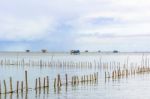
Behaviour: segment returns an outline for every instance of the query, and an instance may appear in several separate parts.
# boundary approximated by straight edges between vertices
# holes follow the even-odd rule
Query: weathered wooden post
[[[0,82],[0,96],[1,94],[1,80]]]
[[[105,80],[106,78],[106,71],[105,73]]]
[[[49,77],[47,75],[47,87],[49,87]]]
[[[91,76],[91,74],[89,75],[90,77],[89,76],[90,79],[90,83],[92,81]]]
[[[83,81],[83,75],[81,78],[81,84]]]
[[[35,84],[35,89],[37,89],[37,79],[36,77]]]
[[[60,74],[58,74],[57,85],[59,88],[62,84],[61,83]]]
[[[12,78],[10,76],[10,93],[14,92],[13,91],[12,86]]]
[[[19,86],[19,81],[17,81],[17,89],[16,90],[18,96]]]
[[[74,76],[74,83],[76,86],[76,76]]]
[[[35,89],[37,95],[37,87],[38,89],[37,84],[37,79],[36,77],[35,84]]]
[[[87,80],[86,80],[88,84],[88,79],[89,81],[88,76],[89,75],[86,75]]]
[[[25,77],[26,87],[26,91],[28,91],[28,82],[27,71],[25,71]]]
[[[54,90],[56,87],[56,77],[54,80]]]
[[[21,93],[23,93],[23,81],[21,81]]]
[[[41,90],[41,81],[39,76],[39,90]]]
[[[5,80],[3,81],[4,85],[4,93],[6,94],[7,93],[7,89]]]
[[[67,74],[65,74],[66,80],[66,87],[68,84],[68,79]]]
[[[57,82],[57,88],[59,85],[59,81],[60,83],[59,79],[60,81],[60,75],[58,73]]]
[[[77,82],[79,85],[79,77],[77,75]]]
[[[45,89],[46,85],[45,82],[46,84],[45,80],[45,76],[44,78],[44,86],[43,84],[44,91],[44,95],[45,93]]]
[[[45,80],[45,76],[44,79],[43,87],[45,90],[46,85],[45,82],[46,84]]]

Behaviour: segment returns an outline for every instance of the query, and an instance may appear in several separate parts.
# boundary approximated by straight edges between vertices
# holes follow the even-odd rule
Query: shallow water
[[[148,73],[142,74],[138,74],[118,79],[105,79],[105,71],[110,72],[114,69],[112,68],[123,67],[124,64],[129,68],[143,65],[144,66],[149,66],[149,62],[150,54],[148,53],[82,53],[79,55],[71,55],[68,53],[26,53],[16,52],[8,53],[0,53],[0,61],[4,60],[3,61],[3,66],[1,63],[0,70],[0,77],[2,89],[2,92],[4,92],[3,80],[6,80],[7,90],[9,90],[9,77],[12,77],[13,83],[13,89],[16,89],[16,81],[24,81],[24,71],[27,70],[28,72],[28,78],[29,88],[33,88],[26,93],[25,90],[23,94],[19,92],[18,96],[16,93],[10,94],[2,94],[0,99],[51,99],[49,98],[58,99],[92,99],[90,98],[98,99],[102,98],[103,99],[149,99],[150,97],[149,90],[150,92],[150,74]],[[59,74],[61,75],[62,83],[65,83],[65,74],[68,73],[68,80],[71,81],[71,76],[77,75],[80,77],[83,75],[88,75],[96,72],[98,72],[98,82],[87,82],[77,85],[72,86],[70,82],[67,88],[64,84],[61,88],[54,89],[53,85],[54,79]],[[43,77],[49,76],[50,83],[49,81],[50,86],[48,90],[41,90],[41,93],[37,92],[37,94],[34,89],[35,87],[35,79],[40,77],[43,85]],[[48,66],[48,62],[54,63]],[[92,66],[87,65],[88,62],[92,64]],[[78,63],[83,63],[81,67]],[[63,62],[67,64],[56,64],[59,63],[63,63]],[[107,68],[104,68],[104,65],[107,65]],[[7,63],[13,64],[9,66]],[[77,63],[79,65],[74,65]],[[35,62],[34,64],[33,66],[33,62]],[[42,63],[39,62],[42,61]]]

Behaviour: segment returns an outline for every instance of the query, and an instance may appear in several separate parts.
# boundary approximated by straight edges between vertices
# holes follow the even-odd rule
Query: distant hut
[[[41,53],[46,53],[48,51],[45,49],[40,50],[43,52]]]
[[[98,50],[98,54],[99,53],[102,51]]]
[[[89,50],[85,50],[86,54],[88,51]]]
[[[118,53],[118,51],[116,50],[114,50],[113,53]]]
[[[26,50],[27,53],[31,52],[29,51],[31,50]]]
[[[80,51],[78,50],[72,50],[71,49],[70,54],[76,54],[74,55],[80,54]]]

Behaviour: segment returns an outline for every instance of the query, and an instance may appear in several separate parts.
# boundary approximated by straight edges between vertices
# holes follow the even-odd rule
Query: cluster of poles
[[[116,79],[120,79],[121,78],[130,76],[138,74],[138,75],[148,73],[150,73],[150,67],[148,66],[141,66],[143,67],[139,66],[138,67],[132,68],[126,69],[128,68],[120,69],[120,68],[116,70],[112,70],[111,72],[105,72],[105,79],[107,78],[110,79],[108,78]]]
[[[52,60],[54,61],[50,60],[41,60],[43,59],[37,60],[27,60],[23,59],[17,60],[3,59],[0,60],[0,65],[3,66],[13,66],[11,65],[20,66],[33,66],[48,67],[57,67],[55,68],[59,67],[70,68],[68,67],[72,68],[76,68],[85,67],[92,68],[92,66],[96,64],[96,61],[94,61],[95,63],[88,61],[80,61],[76,62],[72,61],[66,61]]]
[[[24,92],[24,89],[25,91],[28,92],[28,89],[30,89],[28,88],[28,81],[27,80],[28,78],[27,78],[27,71],[25,71],[25,86],[24,86],[24,82],[23,81],[18,81],[16,82],[16,88],[14,90],[12,86],[13,84],[12,84],[12,77],[11,76],[9,81],[11,82],[9,84],[11,86],[9,87],[10,88],[9,90],[7,89],[7,85],[5,80],[3,80],[3,85],[4,85],[4,91],[2,92],[2,85],[0,81],[0,96],[1,94],[12,94],[12,93],[17,93],[18,95],[19,91],[21,91],[22,94]],[[20,84],[20,85],[19,85]],[[20,86],[20,87],[19,87]]]
[[[79,77],[80,76],[72,76],[71,79],[72,77],[71,81],[68,80],[68,76],[69,75],[65,74],[65,83],[62,84],[62,80],[61,79],[60,74],[58,74],[57,78],[54,79],[54,88],[59,87],[63,86],[61,85],[66,85],[67,86],[69,84],[74,85],[72,86],[77,85],[80,83],[84,83],[88,82],[86,83],[91,82],[98,81],[98,73],[99,72],[88,75],[84,75]]]
[[[49,77],[47,75],[45,78],[44,76],[43,86],[41,83],[41,78],[39,77],[40,78],[36,78],[35,83],[35,87],[36,95],[39,90],[39,95],[41,93],[41,89],[44,89],[44,94],[47,88],[47,93],[49,90]]]
[[[36,78],[35,81],[35,88],[30,88],[28,86],[28,75],[26,70],[25,73],[25,84],[24,86],[24,81],[17,81],[16,84],[16,88],[13,89],[12,84],[13,86],[12,81],[12,77],[10,77],[10,84],[9,82],[10,87],[9,88],[11,89],[7,89],[7,85],[5,80],[3,80],[3,84],[0,81],[0,95],[3,94],[11,94],[16,93],[18,96],[18,93],[28,92],[30,90],[28,89],[32,90],[35,90],[36,94],[39,92],[39,94],[41,93],[41,89],[43,89],[45,94],[46,90],[47,90],[48,93],[49,89],[49,78],[48,76],[44,77],[43,81],[41,80],[42,78],[40,77]],[[62,80],[60,74],[58,74],[56,78],[54,80],[54,88],[56,91],[56,88],[61,88],[59,87],[64,86],[73,85],[71,86],[78,85],[80,83],[91,82],[98,81],[98,73],[99,72],[88,75],[84,75],[80,77],[78,76],[74,76],[70,77],[73,79],[69,80],[68,81],[68,76],[69,75],[65,74],[65,82],[62,82]],[[2,91],[2,86],[2,84],[3,86],[4,84],[3,89]]]
[[[89,68],[97,67],[101,68],[98,70],[102,70],[107,71],[109,72],[102,72],[105,73],[105,79],[109,79],[110,78],[114,79],[118,79],[132,75],[148,73],[150,73],[149,60],[148,58],[144,58],[144,56],[143,55],[140,66],[137,66],[140,64],[135,64],[134,68],[132,62],[129,67],[129,61],[128,57],[126,61],[123,65],[119,62],[102,62],[101,59],[92,61],[76,61],[78,62],[70,61],[63,61],[41,60],[31,60],[25,61],[25,59],[17,60],[3,59],[0,60],[0,65],[3,66],[9,66],[13,65],[20,66],[39,66],[44,67],[45,66],[52,67],[56,67],[73,68],[80,68],[84,67]],[[8,94],[17,93],[17,95],[20,91],[22,94],[25,90],[27,93],[29,89],[35,90],[36,93],[41,93],[41,89],[44,89],[44,94],[46,89],[48,91],[50,87],[49,82],[49,78],[48,76],[44,77],[43,82],[40,77],[36,78],[35,81],[35,88],[29,88],[28,85],[28,78],[27,71],[25,71],[25,82],[23,81],[17,81],[16,84],[16,88],[13,88],[12,85],[12,78],[11,76],[9,82],[10,82],[9,86],[10,86],[8,90],[8,85],[5,80],[3,80],[2,84],[0,80],[0,95],[3,94]],[[98,81],[98,72],[92,74],[79,76],[75,75],[71,77],[71,80],[68,79],[68,75],[66,73],[65,76],[65,80],[63,79],[61,79],[61,75],[59,73],[55,79],[54,77],[54,81],[53,85],[54,89],[59,88],[64,85],[65,86],[71,85],[74,86],[78,85],[83,83],[94,82]],[[61,81],[63,80],[64,82]],[[2,86],[3,84],[3,88]]]

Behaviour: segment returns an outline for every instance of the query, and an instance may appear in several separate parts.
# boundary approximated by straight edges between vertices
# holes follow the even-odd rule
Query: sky
[[[78,49],[84,51],[84,50],[95,51],[101,50],[102,51],[110,51],[114,50],[125,51],[150,51],[150,0],[0,0],[0,51],[23,51],[29,49],[32,51],[38,51],[42,49],[47,49],[50,51],[69,51],[72,49]]]

